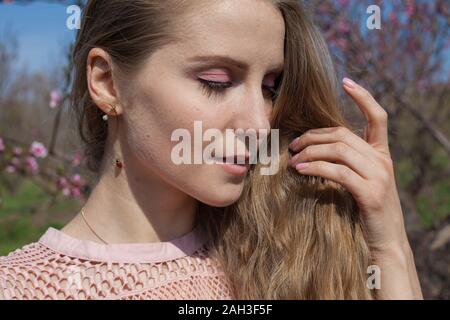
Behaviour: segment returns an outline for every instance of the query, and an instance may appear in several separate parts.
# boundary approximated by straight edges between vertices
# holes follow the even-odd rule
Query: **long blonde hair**
[[[246,180],[243,193],[237,202],[227,208],[214,208],[201,203],[198,222],[209,240],[208,245],[212,257],[218,260],[233,287],[236,299],[371,299],[375,296],[366,286],[367,273],[370,257],[356,203],[350,194],[337,183],[318,177],[303,176],[288,166],[289,154],[288,143],[295,137],[312,128],[338,126],[350,127],[340,114],[335,73],[326,44],[302,5],[297,0],[270,0],[278,7],[284,18],[286,31],[285,46],[285,66],[271,122],[280,131],[280,169],[275,176],[259,175],[260,164],[254,165]],[[78,35],[74,53],[75,76],[73,90],[73,108],[78,119],[80,133],[86,147],[89,169],[97,171],[102,160],[107,132],[106,124],[102,122],[100,112],[87,94],[85,65],[90,47],[104,48],[120,68],[129,72],[160,46],[176,39],[172,24],[176,16],[194,7],[200,2],[181,0],[130,0],[90,0],[85,9],[82,27]],[[127,65],[127,61],[133,61],[133,66]]]

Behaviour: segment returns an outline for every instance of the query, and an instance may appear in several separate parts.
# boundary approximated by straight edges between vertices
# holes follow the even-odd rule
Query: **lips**
[[[245,166],[249,164],[249,156],[247,155],[239,155],[241,156],[235,155],[237,156],[226,156],[222,157],[216,156],[212,157],[212,158],[215,162],[231,164]]]

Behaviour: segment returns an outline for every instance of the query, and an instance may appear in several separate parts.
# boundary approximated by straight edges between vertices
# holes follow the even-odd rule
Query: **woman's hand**
[[[345,127],[322,128],[309,130],[292,142],[289,147],[292,151],[297,152],[291,159],[291,165],[297,169],[301,174],[319,176],[337,182],[346,188],[353,196],[358,205],[367,232],[366,239],[373,255],[374,261],[381,267],[381,287],[380,294],[382,298],[422,298],[412,255],[404,226],[403,215],[395,180],[394,170],[388,144],[387,113],[375,100],[369,92],[349,79],[344,79],[343,84],[344,89],[356,103],[363,113],[368,123],[365,129],[365,135],[364,139],[358,136]]]

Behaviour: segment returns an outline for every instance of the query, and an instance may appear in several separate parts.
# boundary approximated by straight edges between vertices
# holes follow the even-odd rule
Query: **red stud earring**
[[[123,163],[118,159],[116,159],[115,162],[115,166],[120,169],[124,168],[123,167]]]

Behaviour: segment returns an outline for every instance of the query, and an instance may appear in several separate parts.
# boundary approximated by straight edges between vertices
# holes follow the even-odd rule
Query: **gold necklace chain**
[[[88,227],[92,232],[93,233],[94,233],[96,237],[100,239],[104,244],[108,244],[109,243],[104,240],[103,239],[103,238],[98,235],[88,222],[85,216],[83,208],[82,210],[81,208],[81,214],[83,218],[83,219]]]

